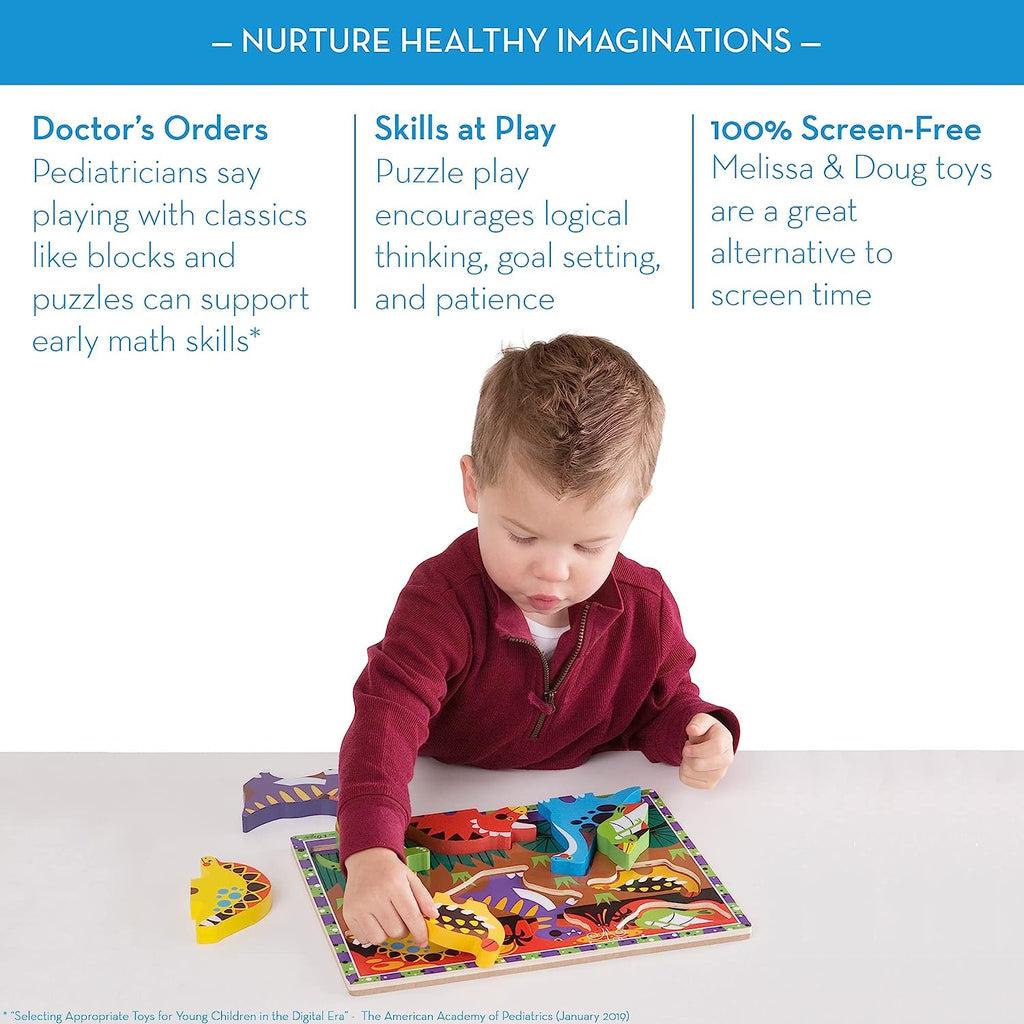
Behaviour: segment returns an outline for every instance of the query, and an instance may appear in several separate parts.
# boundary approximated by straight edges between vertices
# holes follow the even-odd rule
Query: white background
[[[654,493],[638,514],[622,551],[661,570],[679,600],[703,695],[738,712],[747,748],[1020,748],[1022,543],[1019,269],[1021,156],[1018,88],[576,88],[572,89],[144,88],[4,89],[0,273],[0,477],[3,481],[0,747],[16,750],[312,750],[336,747],[351,716],[351,687],[412,569],[475,523],[462,502],[456,462],[468,446],[479,381],[503,343],[543,339],[565,330],[602,334],[631,350],[661,387],[669,412]],[[31,208],[60,190],[31,183],[32,157],[95,159],[262,165],[265,182],[237,203],[304,206],[311,222],[303,233],[239,234],[240,269],[201,281],[168,273],[166,287],[311,290],[311,313],[262,317],[263,341],[244,357],[38,355],[32,351],[31,291],[62,287],[60,275],[31,273]],[[659,250],[661,274],[536,278],[560,296],[556,312],[378,315],[371,296],[397,281],[370,273],[374,157],[370,126],[377,113],[424,110],[448,120],[510,112],[560,125],[550,147],[507,146],[508,162],[529,163],[538,184],[517,205],[631,199],[631,242]],[[709,203],[805,196],[808,203],[858,199],[864,227],[814,231],[822,239],[875,238],[896,250],[898,261],[869,280],[877,299],[867,311],[689,309],[689,120],[799,115],[814,111],[836,120],[904,121],[919,112],[984,126],[970,154],[993,164],[994,180],[975,189],[852,184],[846,195],[816,186],[712,185],[706,134],[698,140],[698,251],[710,242]],[[68,147],[32,143],[31,116],[151,120],[175,113],[269,123],[273,143]],[[361,310],[351,310],[351,113],[360,114]],[[124,288],[165,287],[136,275],[76,274],[75,281]],[[77,201],[152,202],[155,192],[79,190]],[[792,144],[772,158],[809,159],[823,148]],[[423,163],[451,147],[405,149],[404,160]],[[136,322],[104,316],[85,321],[114,331]],[[181,191],[195,206],[223,191]],[[914,160],[949,150],[921,143]],[[426,205],[467,196],[420,196]]]

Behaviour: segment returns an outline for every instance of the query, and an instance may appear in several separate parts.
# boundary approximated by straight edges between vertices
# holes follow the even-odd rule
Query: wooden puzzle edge
[[[558,957],[506,963],[500,960],[492,967],[480,970],[471,963],[464,965],[468,969],[427,976],[420,975],[386,981],[373,981],[361,979],[362,983],[348,984],[348,990],[352,996],[362,996],[384,991],[404,990],[447,982],[487,978],[499,972],[503,975],[559,967],[565,964],[565,953]],[[685,945],[697,946],[747,940],[751,937],[752,926],[733,926],[736,930],[731,934],[701,935],[651,942],[641,945],[601,949],[570,954],[572,963],[592,962],[641,954],[653,954]]]

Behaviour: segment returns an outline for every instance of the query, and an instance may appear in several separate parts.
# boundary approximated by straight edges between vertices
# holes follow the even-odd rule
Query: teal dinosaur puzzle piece
[[[596,795],[592,793],[554,798],[537,804],[537,812],[550,823],[552,831],[565,845],[565,849],[551,857],[551,872],[580,877],[588,872],[593,856],[598,825],[619,812],[623,805],[632,805],[641,801],[640,787],[631,787],[608,795]]]

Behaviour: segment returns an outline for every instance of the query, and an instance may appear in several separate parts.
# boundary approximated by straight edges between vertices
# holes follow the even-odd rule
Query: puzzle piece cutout
[[[597,849],[606,856],[619,868],[631,868],[637,860],[649,847],[650,835],[648,820],[648,803],[641,801],[637,803],[624,805],[618,808],[615,814],[599,824],[597,828]]]
[[[567,848],[551,857],[551,871],[577,877],[586,875],[593,858],[597,827],[619,810],[622,805],[632,805],[641,801],[640,787],[631,787],[608,795],[587,794],[554,798],[540,802],[537,806],[538,813],[550,823],[553,835],[561,839]]]
[[[433,897],[438,910],[438,918],[426,920],[429,940],[433,945],[472,953],[478,967],[490,967],[497,961],[504,938],[504,928],[485,904],[472,898],[456,903],[449,892],[438,892]]]
[[[215,943],[261,920],[270,911],[272,888],[269,879],[257,868],[234,862],[222,862],[213,856],[203,856],[201,860],[200,876],[191,880],[190,897],[190,913],[196,927],[196,941],[201,944]]]
[[[536,838],[536,825],[522,819],[525,807],[506,807],[484,813],[475,808],[417,816],[412,818],[406,832],[406,840],[435,852],[445,854],[475,853],[490,850],[510,850],[513,844],[531,841]]]
[[[243,787],[242,831],[248,832],[272,820],[296,818],[320,814],[336,816],[337,812],[339,785],[337,772],[322,771],[314,775],[290,778],[277,776],[269,772],[263,772],[247,781]]]

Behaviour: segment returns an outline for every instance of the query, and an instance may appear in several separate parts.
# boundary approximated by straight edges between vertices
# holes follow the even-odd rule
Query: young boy
[[[484,377],[469,456],[461,459],[465,499],[479,526],[416,568],[400,595],[383,640],[369,650],[369,662],[354,687],[355,716],[341,746],[338,820],[341,861],[347,872],[344,918],[354,938],[373,944],[410,934],[417,944],[426,944],[425,918],[436,915],[431,895],[404,862],[404,835],[410,816],[408,788],[417,754],[487,768],[572,768],[602,749],[641,750],[650,761],[680,765],[680,780],[697,788],[712,788],[729,768],[739,737],[739,723],[731,711],[703,701],[688,674],[695,652],[684,636],[677,606],[659,573],[618,554],[624,535],[651,483],[661,439],[664,408],[658,389],[628,353],[602,338],[564,335],[506,352]]]

